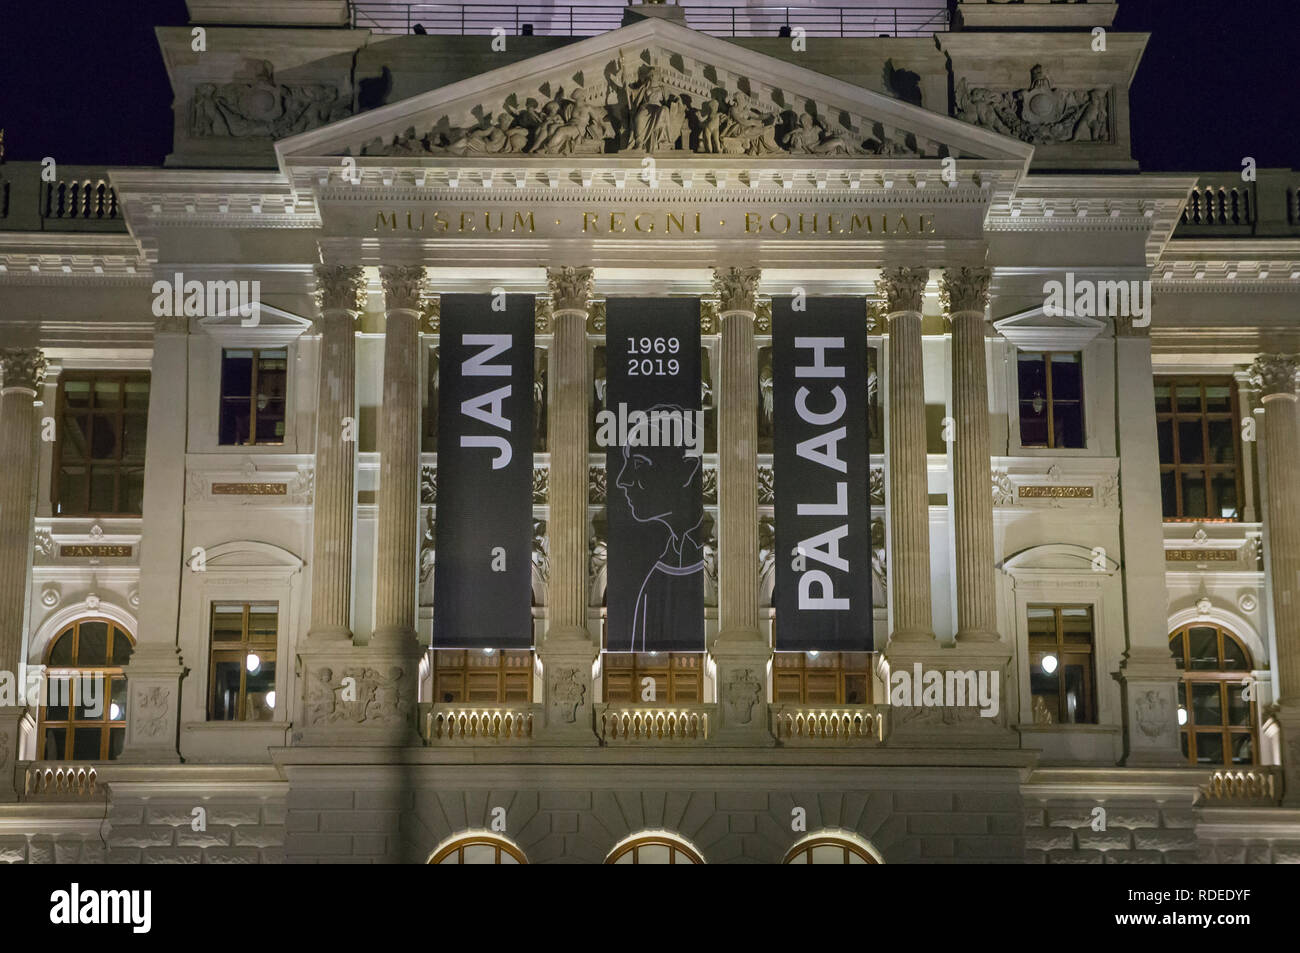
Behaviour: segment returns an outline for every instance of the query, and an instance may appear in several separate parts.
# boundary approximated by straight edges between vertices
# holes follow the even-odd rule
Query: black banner
[[[775,519],[777,557],[775,647],[779,650],[816,651],[870,651],[872,647],[871,557],[869,485],[866,317],[861,297],[803,298],[806,310],[793,311],[794,298],[773,298],[773,348]]]
[[[607,402],[597,422],[597,442],[606,447],[608,532],[607,595],[608,629],[606,647],[612,651],[704,651],[703,429],[701,407],[700,312],[698,298],[609,299],[607,300]]]
[[[534,299],[526,295],[504,296],[505,310],[493,310],[493,302],[503,300],[493,295],[445,294],[441,297],[440,355],[433,647],[438,648],[527,648],[533,645],[531,602],[534,334]]]

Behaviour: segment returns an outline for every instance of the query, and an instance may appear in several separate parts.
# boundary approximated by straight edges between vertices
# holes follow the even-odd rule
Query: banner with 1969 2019
[[[872,647],[872,574],[869,497],[867,325],[862,298],[812,296],[799,300],[805,310],[794,311],[795,298],[773,298],[773,357],[776,566],[775,608],[776,620],[775,647],[779,650],[814,651],[870,651]]]
[[[531,604],[534,336],[534,298],[528,295],[445,294],[441,296],[436,529],[433,647],[438,648],[529,648],[533,643]]]

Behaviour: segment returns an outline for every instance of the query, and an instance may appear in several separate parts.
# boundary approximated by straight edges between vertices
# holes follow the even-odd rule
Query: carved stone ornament
[[[534,466],[532,480],[532,499],[535,504],[545,504],[549,498],[549,466]]]
[[[937,158],[946,147],[880,121],[834,109],[671,50],[619,50],[617,57],[567,72],[569,77],[582,77],[585,85],[575,85],[561,77],[517,88],[498,99],[469,104],[455,112],[420,120],[390,138],[375,138],[360,145],[361,155],[388,156],[593,155],[611,153],[685,153],[740,156],[921,156]]]
[[[725,708],[725,723],[732,725],[749,725],[753,718],[754,709],[758,704],[762,692],[763,684],[750,668],[742,668],[734,671],[724,688],[723,701]]]
[[[884,269],[877,284],[877,288],[885,297],[886,314],[891,314],[904,311],[918,313],[922,311],[924,294],[930,271],[926,268],[896,267]]]
[[[56,549],[56,545],[49,530],[41,528],[35,531],[33,544],[34,550],[34,554],[42,557],[48,559],[54,556]]]
[[[590,267],[563,266],[547,268],[547,279],[554,311],[578,311],[586,313],[594,284],[594,270]]]
[[[755,332],[759,334],[770,334],[772,327],[772,302],[770,298],[760,298],[755,303]]]
[[[1074,142],[1110,142],[1113,138],[1111,126],[1111,94],[1107,88],[1060,88],[1053,86],[1045,68],[1041,64],[1031,67],[1029,86],[1018,89],[994,89],[986,87],[970,87],[964,78],[957,80],[954,90],[956,117],[964,121],[1033,144],[1054,144]]]
[[[534,326],[535,334],[540,335],[552,333],[552,321],[554,310],[553,302],[547,298],[538,296],[534,300]]]
[[[220,84],[202,83],[195,86],[189,109],[188,128],[191,137],[268,138],[279,139],[316,128],[342,119],[353,113],[351,105],[337,86],[326,84],[285,84],[276,82],[272,64],[265,60],[248,60],[244,65],[253,74],[248,80]]]
[[[420,477],[420,503],[428,506],[437,502],[437,471],[434,465],[422,465]]]
[[[1260,355],[1253,363],[1250,370],[1252,385],[1261,392],[1261,396],[1265,398],[1283,395],[1294,395],[1296,390],[1296,373],[1299,358],[1295,355],[1275,354],[1271,355]]]
[[[322,313],[328,310],[343,310],[351,312],[360,312],[364,310],[366,299],[366,281],[363,267],[348,265],[319,265],[314,268],[315,280],[314,296],[318,310]]]
[[[19,388],[34,392],[40,387],[44,380],[47,363],[42,351],[37,348],[0,348],[0,386],[6,389]]]
[[[758,505],[775,505],[774,469],[772,466],[760,465],[758,469],[757,480]]]
[[[993,468],[991,472],[992,484],[992,494],[994,505],[999,506],[1016,505],[1015,487],[1006,469]]]
[[[589,503],[596,504],[603,504],[606,500],[607,491],[606,476],[606,469],[602,466],[590,466],[588,471],[589,491]]]
[[[427,270],[421,265],[396,265],[381,267],[380,274],[384,293],[386,310],[420,310],[428,287]]]
[[[701,334],[706,335],[716,334],[718,330],[718,323],[719,301],[709,298],[705,298],[700,300],[700,316]]]
[[[756,297],[757,287],[761,277],[761,269],[751,267],[731,267],[723,269],[715,269],[712,279],[713,288],[720,298],[719,310],[721,314],[739,311],[754,314],[756,310]]]
[[[441,299],[440,295],[430,295],[423,300],[420,313],[419,329],[421,333],[432,334],[440,334],[440,309]]]
[[[884,467],[871,467],[869,471],[869,504],[875,506],[883,506],[885,501],[884,476]]]
[[[307,726],[312,727],[335,724],[380,727],[400,725],[413,716],[414,702],[402,666],[390,666],[384,671],[369,667],[352,666],[343,670],[336,680],[332,668],[322,667],[309,673],[307,689]]]
[[[991,271],[986,268],[959,267],[945,269],[940,282],[940,298],[942,310],[946,314],[954,314],[964,312],[975,312],[984,313],[988,304]]]
[[[169,719],[169,690],[158,686],[138,689],[135,695],[135,705],[137,713],[136,729],[137,733],[147,738],[155,738],[166,730]]]
[[[575,667],[557,668],[551,675],[549,682],[549,705],[561,721],[570,724],[576,723],[578,709],[582,706],[586,698],[587,688],[580,673]]]
[[[604,334],[606,329],[606,303],[603,299],[590,302],[588,310],[588,332],[594,334]]]
[[[1173,729],[1173,717],[1170,700],[1165,694],[1155,690],[1148,690],[1138,695],[1135,701],[1135,713],[1138,726],[1143,735],[1151,739],[1158,739]]]

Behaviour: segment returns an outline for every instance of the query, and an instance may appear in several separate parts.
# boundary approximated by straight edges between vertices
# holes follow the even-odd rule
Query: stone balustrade
[[[825,707],[800,705],[778,704],[770,707],[771,731],[781,744],[858,745],[874,745],[884,743],[888,732],[888,706],[866,705],[852,705]]]

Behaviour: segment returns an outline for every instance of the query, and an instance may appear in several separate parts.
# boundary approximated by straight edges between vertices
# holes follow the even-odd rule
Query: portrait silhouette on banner
[[[629,631],[610,633],[610,648],[615,651],[651,652],[671,636],[674,623],[685,606],[688,612],[698,603],[703,582],[704,556],[700,535],[704,519],[702,506],[692,505],[692,488],[702,477],[703,456],[688,446],[632,446],[622,445],[622,464],[614,485],[623,493],[633,520],[643,524],[660,524],[664,547],[653,564],[648,567],[639,587]],[[685,415],[689,412],[679,406],[659,404],[649,410],[648,417],[660,412]]]

